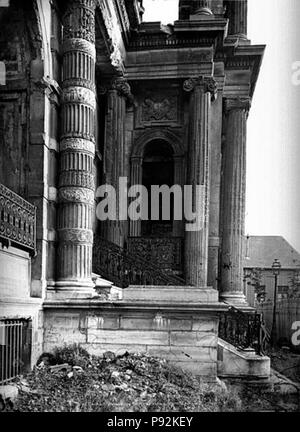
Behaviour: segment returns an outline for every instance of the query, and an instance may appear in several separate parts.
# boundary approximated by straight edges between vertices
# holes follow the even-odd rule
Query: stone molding
[[[79,203],[94,205],[94,191],[81,187],[71,187],[67,186],[69,187],[64,187],[60,188],[59,193],[59,198],[60,202]]]
[[[68,88],[71,87],[83,87],[89,90],[94,93],[96,92],[96,85],[89,80],[88,79],[78,78],[73,78],[64,80],[62,85],[62,89]]]
[[[96,60],[96,48],[94,44],[86,40],[78,38],[72,38],[74,39],[65,40],[62,47],[63,54],[72,51],[78,52],[79,51],[89,55],[95,60]]]
[[[70,170],[69,171],[65,171],[60,174],[59,183],[59,187],[72,186],[77,186],[86,188],[91,190],[94,191],[95,187],[95,182],[93,173],[89,173],[84,171]]]
[[[59,239],[63,241],[63,242],[80,243],[87,243],[89,244],[93,242],[93,231],[88,229],[83,229],[79,228],[77,229],[73,229],[67,228],[69,229],[60,229],[59,232]]]
[[[66,138],[61,141],[60,146],[60,151],[74,151],[74,150],[78,151],[82,151],[90,153],[94,156],[95,152],[95,144],[89,140],[87,140],[79,138]]]
[[[62,102],[67,104],[68,103],[75,103],[88,105],[92,107],[94,109],[96,109],[96,100],[95,93],[92,91],[84,87],[69,87],[64,89],[62,97]]]

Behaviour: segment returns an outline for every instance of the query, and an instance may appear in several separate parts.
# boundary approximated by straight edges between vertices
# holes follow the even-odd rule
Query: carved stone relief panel
[[[136,119],[136,127],[142,127],[154,125],[172,124],[177,126],[181,123],[180,106],[180,96],[179,92],[176,88],[172,89],[168,89],[164,88],[149,89],[144,91],[142,90],[137,98]]]

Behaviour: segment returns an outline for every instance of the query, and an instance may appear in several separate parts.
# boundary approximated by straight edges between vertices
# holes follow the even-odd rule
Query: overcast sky
[[[292,82],[292,64],[300,59],[300,30],[300,0],[248,0],[248,36],[254,44],[266,44],[267,46],[248,121],[247,160],[247,196],[246,233],[253,235],[282,235],[295,247],[300,251],[300,187],[300,85],[296,86]],[[143,0],[146,10],[144,21],[161,21],[166,24],[178,19],[178,0]]]

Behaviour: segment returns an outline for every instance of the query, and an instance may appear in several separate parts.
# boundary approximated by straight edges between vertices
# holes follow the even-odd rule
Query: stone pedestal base
[[[232,306],[244,312],[248,312],[253,310],[253,308],[248,305],[246,298],[244,294],[240,292],[223,292],[225,293],[220,293],[220,301]]]
[[[99,299],[81,300],[47,300],[44,305],[45,314],[44,351],[51,351],[55,347],[76,342],[92,354],[102,356],[106,351],[111,351],[120,356],[126,352],[135,353],[139,352],[163,358],[182,368],[208,380],[215,380],[217,375],[217,355],[219,312],[227,310],[227,306],[218,302],[218,292],[211,289],[202,289],[193,287],[148,287],[130,287],[124,290],[124,300],[118,301],[99,301]]]
[[[87,299],[95,297],[97,294],[95,290],[95,285],[91,282],[87,281],[86,283],[72,282],[56,282],[55,285],[47,287],[47,294],[46,298],[50,300],[67,300],[65,301],[80,299]]]

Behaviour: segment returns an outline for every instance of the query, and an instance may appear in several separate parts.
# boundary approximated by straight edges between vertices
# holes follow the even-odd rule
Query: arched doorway
[[[170,187],[177,185],[183,186],[185,181],[184,148],[181,138],[168,129],[164,130],[151,130],[146,131],[137,139],[132,152],[131,159],[131,186],[138,185],[142,185],[146,187],[148,192],[148,215],[151,214],[151,210],[150,193],[152,185],[166,185]],[[174,208],[173,195],[171,192],[170,197],[170,216],[167,221],[162,219],[162,213],[161,200],[160,202],[158,219],[146,221],[140,220],[133,220],[129,221],[129,235],[127,239],[127,246],[129,251],[142,257],[160,268],[182,276],[183,268],[183,230],[184,224],[182,220],[174,220]]]
[[[141,230],[142,236],[151,237],[163,237],[172,235],[173,225],[173,197],[171,194],[170,207],[170,220],[163,220],[162,207],[164,204],[160,196],[158,212],[159,216],[158,220],[151,219],[152,210],[151,193],[151,187],[156,185],[159,186],[166,185],[170,187],[174,186],[174,160],[173,149],[169,143],[161,139],[156,139],[148,143],[145,148],[142,164],[142,184],[147,188],[148,194],[148,208],[149,220],[142,221]]]

